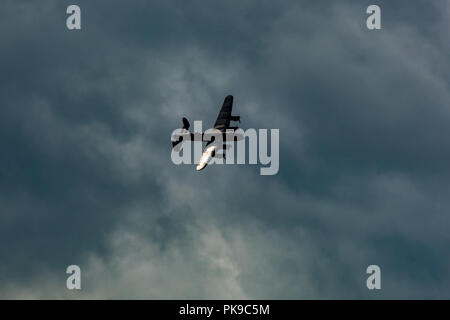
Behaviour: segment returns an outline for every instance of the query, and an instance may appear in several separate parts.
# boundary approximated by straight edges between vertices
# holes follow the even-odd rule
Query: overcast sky
[[[25,1],[3,0],[0,9],[0,298],[216,298],[294,299],[311,298],[450,298],[450,93],[449,30],[450,5],[448,1],[280,1]],[[259,165],[210,166],[198,173],[193,165],[174,165],[170,158],[170,133],[181,126],[182,117],[212,125],[227,94],[234,95],[234,112],[241,115],[243,128],[280,129],[280,172],[275,176],[259,176]],[[366,27],[366,7],[378,3],[382,10],[382,30],[369,31]],[[66,6],[75,3],[81,7],[82,30],[69,31],[66,27]],[[66,290],[66,266],[73,264],[81,266],[82,291]],[[368,291],[366,268],[372,264],[381,266],[382,290]]]

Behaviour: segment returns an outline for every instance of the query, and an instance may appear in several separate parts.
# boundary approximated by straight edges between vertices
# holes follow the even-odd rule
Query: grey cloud
[[[209,2],[82,2],[83,28],[79,33],[65,30],[65,3],[51,0],[42,4],[8,1],[2,6],[0,30],[2,63],[1,70],[0,217],[1,297],[52,298],[442,298],[448,297],[448,199],[448,71],[445,12],[449,8],[423,2],[382,2],[383,30],[373,33],[364,28],[366,4],[348,1],[339,3]],[[225,94],[235,95],[235,109],[243,116],[243,127],[280,128],[280,173],[274,177],[262,177],[255,166],[215,166],[199,174],[190,166],[174,166],[170,161],[170,132],[180,125],[182,115],[194,120],[213,121]],[[64,289],[66,265],[80,263],[84,276],[83,292],[73,293]],[[366,266],[375,263],[383,268],[383,290],[376,294],[365,289]]]

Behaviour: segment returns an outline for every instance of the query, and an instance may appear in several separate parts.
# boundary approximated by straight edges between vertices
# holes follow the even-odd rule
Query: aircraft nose
[[[202,164],[197,165],[196,170],[199,171],[205,168],[207,164],[206,163],[202,163]]]

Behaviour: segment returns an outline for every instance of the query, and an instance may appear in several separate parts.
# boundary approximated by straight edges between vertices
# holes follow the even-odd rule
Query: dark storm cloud
[[[442,28],[448,25],[445,18],[448,6],[423,2],[381,2],[383,30],[371,32],[365,28],[365,10],[369,2],[216,2],[136,1],[105,2],[77,1],[82,9],[82,31],[67,31],[64,12],[69,2],[5,2],[0,11],[1,69],[0,242],[2,297],[237,298],[293,298],[448,297],[448,213],[449,139],[448,45]],[[185,115],[191,120],[213,121],[225,94],[235,95],[235,109],[244,119],[243,127],[280,128],[280,173],[275,176],[259,176],[257,168],[249,166],[213,166],[199,175],[190,166],[175,166],[170,162],[169,135]],[[64,290],[66,265],[78,263],[85,274],[83,291],[77,295]],[[365,269],[370,263],[382,266],[383,291],[374,294],[365,288]]]
[[[96,132],[92,132],[90,128],[96,126],[122,140],[130,135],[130,126],[120,117],[111,92],[103,92],[99,85],[108,76],[102,56],[107,48],[91,46],[93,42],[87,37],[87,44],[77,35],[69,39],[67,31],[57,26],[64,22],[64,11],[62,16],[57,14],[64,7],[53,2],[40,5],[30,3],[18,5],[11,2],[2,7],[9,19],[2,22],[2,38],[8,38],[8,45],[2,47],[2,74],[1,161],[2,165],[1,198],[5,222],[1,226],[2,231],[1,254],[9,263],[2,264],[2,277],[10,278],[17,274],[20,279],[33,274],[33,268],[42,267],[61,268],[61,262],[66,264],[78,259],[79,255],[92,246],[99,250],[103,247],[102,238],[115,223],[121,206],[128,201],[127,193],[136,194],[135,190],[116,178],[109,162],[108,155],[102,154],[101,146],[104,141],[95,141]],[[152,180],[148,187],[154,191],[148,197],[158,196],[158,190]],[[21,31],[14,38],[11,34],[17,29]],[[92,60],[84,60],[87,54]]]

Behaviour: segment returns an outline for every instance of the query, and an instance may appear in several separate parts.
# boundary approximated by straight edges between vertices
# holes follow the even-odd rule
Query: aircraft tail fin
[[[181,142],[183,142],[183,137],[180,135],[177,141],[172,141],[172,149],[173,147],[175,151],[179,151],[180,148],[181,150]],[[182,129],[186,130],[187,131],[189,130],[190,124],[187,118],[183,117],[182,120],[183,125]],[[188,133],[187,133],[189,135],[193,135]]]
[[[183,129],[189,130],[190,124],[187,118],[183,117],[182,119],[183,125]]]

